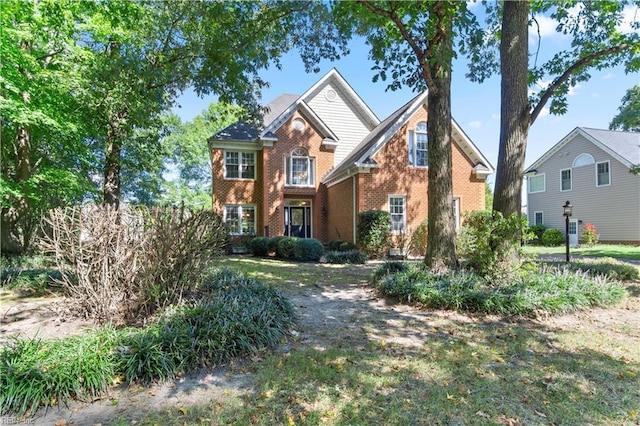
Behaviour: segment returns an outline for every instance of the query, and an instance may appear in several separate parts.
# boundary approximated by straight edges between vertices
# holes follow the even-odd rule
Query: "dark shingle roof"
[[[626,160],[633,164],[640,164],[640,133],[634,132],[626,132],[580,127],[583,131],[591,136]]]

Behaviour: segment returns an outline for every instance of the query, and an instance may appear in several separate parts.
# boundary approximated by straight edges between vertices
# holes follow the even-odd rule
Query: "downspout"
[[[353,175],[352,178],[352,205],[353,203],[352,209],[353,207],[352,216],[352,228],[353,236],[352,236],[354,245],[355,244],[357,244],[356,237],[356,214],[357,210],[356,187],[356,176],[358,175]]]

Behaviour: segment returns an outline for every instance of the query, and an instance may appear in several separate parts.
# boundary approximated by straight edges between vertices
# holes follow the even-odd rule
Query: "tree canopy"
[[[622,103],[619,108],[619,112],[612,120],[609,126],[610,130],[618,130],[640,132],[640,85],[637,85],[627,90],[621,101]]]

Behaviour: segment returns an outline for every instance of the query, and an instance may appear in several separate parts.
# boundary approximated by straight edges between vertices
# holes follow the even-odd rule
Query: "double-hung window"
[[[561,191],[570,191],[572,188],[572,180],[571,169],[564,169],[566,170],[561,170]]]
[[[230,179],[255,179],[255,152],[225,151],[225,178]]]
[[[224,214],[224,221],[232,235],[250,235],[255,234],[255,206],[249,205],[225,205]]]
[[[609,161],[604,161],[606,162],[601,162],[596,164],[597,178],[597,186],[605,186],[610,185],[610,174]]]
[[[543,212],[541,211],[537,211],[535,212],[534,213],[534,225],[544,225],[544,221]]]
[[[292,186],[315,186],[315,158],[309,156],[307,151],[302,148],[296,148],[291,151],[291,155],[286,157],[285,163],[286,171],[286,184]]]
[[[408,132],[409,142],[409,164],[412,166],[424,167],[428,166],[428,148],[427,127],[426,122],[421,122],[416,125],[415,129]]]
[[[391,233],[403,233],[406,229],[406,196],[392,195],[389,198],[389,212],[391,216]]]
[[[528,178],[528,192],[533,193],[544,192],[546,188],[545,178],[545,174],[538,175],[532,176]]]

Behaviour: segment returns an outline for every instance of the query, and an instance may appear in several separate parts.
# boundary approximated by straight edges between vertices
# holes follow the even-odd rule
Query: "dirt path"
[[[503,321],[498,318],[476,317],[445,311],[423,311],[413,307],[392,303],[379,298],[366,282],[329,284],[318,283],[306,286],[289,285],[285,291],[297,308],[298,322],[289,342],[275,350],[279,352],[287,352],[303,347],[322,349],[330,347],[365,347],[373,341],[385,341],[408,347],[424,345],[426,340],[436,334],[447,334],[447,324],[456,323],[487,322]],[[86,425],[107,424],[116,417],[142,418],[146,412],[171,406],[182,407],[217,401],[224,405],[225,399],[252,392],[254,379],[245,366],[249,361],[238,361],[211,371],[203,372],[150,388],[136,387],[113,390],[102,399],[91,403],[73,403],[69,407],[51,408],[46,411],[41,410],[28,420],[39,425]],[[42,337],[61,337],[86,325],[81,322],[64,322],[60,320],[59,309],[50,300],[10,301],[3,296],[1,310],[3,324],[0,341],[13,334],[34,335],[38,324],[46,325],[40,332]],[[565,329],[592,327],[597,323],[600,329],[608,324],[623,325],[640,340],[640,294],[635,294],[629,301],[617,308],[563,316],[543,321],[546,327],[561,327]]]

